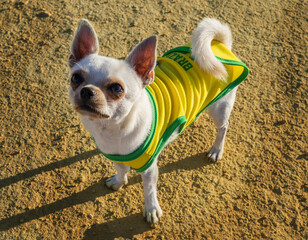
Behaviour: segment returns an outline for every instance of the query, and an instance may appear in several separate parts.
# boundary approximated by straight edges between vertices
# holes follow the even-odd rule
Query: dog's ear
[[[87,56],[94,53],[98,53],[99,49],[99,46],[97,36],[94,29],[88,21],[84,19],[83,18],[80,22],[75,35],[71,48],[71,53],[69,57],[69,63],[70,67],[74,67],[75,63]]]
[[[144,86],[148,85],[154,81],[154,69],[156,65],[156,55],[157,37],[155,36],[151,36],[143,41],[133,49],[133,50],[127,58],[126,60],[141,78]]]

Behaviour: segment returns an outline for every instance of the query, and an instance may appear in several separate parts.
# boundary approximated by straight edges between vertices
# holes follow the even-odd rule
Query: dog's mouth
[[[76,107],[75,106],[76,111],[84,115],[84,114],[89,115],[93,117],[102,118],[107,119],[111,117],[108,114],[104,113],[103,113],[99,111],[93,107],[89,105],[81,105]]]

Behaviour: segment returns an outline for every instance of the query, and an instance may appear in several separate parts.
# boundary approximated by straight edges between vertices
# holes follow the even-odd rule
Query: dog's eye
[[[113,93],[119,94],[123,93],[123,89],[121,85],[116,83],[112,84],[111,84],[109,88]]]
[[[81,74],[77,73],[73,75],[71,79],[72,84],[76,85],[80,85],[84,80],[84,79]]]

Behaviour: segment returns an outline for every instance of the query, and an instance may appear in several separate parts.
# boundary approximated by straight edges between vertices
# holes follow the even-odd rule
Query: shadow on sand
[[[7,218],[0,221],[0,231],[4,231],[25,223],[70,207],[90,201],[94,201],[98,197],[105,196],[114,192],[106,187],[103,187],[106,179],[103,179],[82,191],[71,195],[70,196],[56,201],[50,204],[30,210],[24,212]],[[149,225],[143,221],[142,214],[135,214],[98,225],[93,225],[92,228],[86,231],[85,239],[98,239],[104,236],[104,239],[113,239],[120,236],[128,238],[151,229]],[[94,156],[99,154],[99,150],[95,149],[51,164],[35,169],[1,180],[0,181],[0,188],[8,186],[12,184],[42,173],[48,171],[67,166],[74,163]],[[170,163],[165,165],[160,168],[160,173],[166,173],[174,171],[178,169],[187,169],[187,170],[200,168],[201,167],[212,163],[204,160],[204,154],[198,154],[176,162]],[[137,174],[136,176],[129,178],[130,186],[142,180]],[[127,228],[123,229],[124,221]]]

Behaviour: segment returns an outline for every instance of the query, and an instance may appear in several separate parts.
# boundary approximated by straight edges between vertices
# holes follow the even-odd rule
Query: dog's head
[[[149,37],[138,45],[134,49],[124,61],[98,55],[99,47],[97,36],[93,28],[87,20],[82,20],[79,25],[72,43],[71,52],[69,59],[69,65],[71,69],[71,87],[69,92],[71,101],[75,109],[78,113],[91,119],[112,120],[117,121],[123,119],[131,110],[144,88],[154,80],[154,70],[156,62],[156,48],[157,40],[155,36]]]

